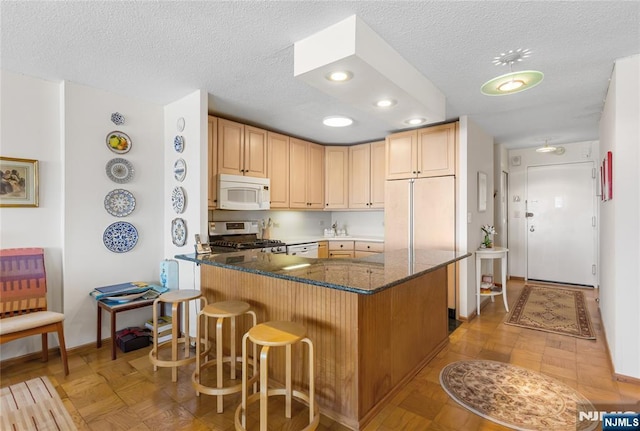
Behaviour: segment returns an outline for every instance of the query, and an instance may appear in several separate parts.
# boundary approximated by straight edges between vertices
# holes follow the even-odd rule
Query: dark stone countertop
[[[415,250],[411,253],[405,248],[404,250],[390,251],[357,259],[315,259],[283,254],[271,254],[263,253],[258,250],[251,250],[203,255],[188,254],[184,255],[175,255],[176,259],[252,273],[361,294],[372,294],[394,286],[472,255],[469,253],[439,250]]]

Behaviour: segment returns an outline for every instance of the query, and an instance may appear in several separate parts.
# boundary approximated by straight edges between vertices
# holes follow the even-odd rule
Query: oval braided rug
[[[588,406],[590,410],[596,410],[588,399],[572,388],[561,382],[534,371],[501,362],[485,360],[467,360],[454,362],[444,367],[440,374],[441,385],[450,397],[467,409],[485,418],[502,425],[518,430],[568,430],[591,431],[599,424],[586,421],[578,421],[578,407]]]

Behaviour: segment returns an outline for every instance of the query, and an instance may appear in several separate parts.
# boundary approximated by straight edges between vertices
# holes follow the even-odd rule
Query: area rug
[[[65,408],[58,394],[49,379],[45,376],[1,388],[0,405],[0,429],[15,431],[30,431],[34,430],[43,431],[71,431],[77,429],[71,417]]]
[[[589,431],[598,427],[598,422],[578,421],[578,411],[586,410],[591,411],[596,409],[587,399],[575,390],[561,382],[531,370],[500,362],[485,360],[467,360],[452,363],[444,367],[440,374],[440,381],[443,388],[451,398],[469,410],[493,422],[518,430],[566,430]]]
[[[595,332],[593,328],[587,307],[584,293],[578,290],[565,289],[553,287],[530,286],[526,285],[511,312],[506,318],[504,323],[511,325],[587,339],[595,339]]]

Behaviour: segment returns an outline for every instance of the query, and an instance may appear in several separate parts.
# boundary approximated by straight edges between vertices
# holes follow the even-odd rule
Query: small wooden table
[[[509,312],[507,300],[507,254],[509,250],[503,247],[494,247],[492,248],[478,249],[475,253],[476,275],[477,315],[480,315],[480,309],[481,297],[486,296],[491,297],[492,302],[494,301],[494,297],[498,295],[502,295],[506,311]],[[482,259],[501,259],[501,279],[502,285],[500,291],[492,291],[488,293],[481,293],[481,263]]]
[[[112,301],[106,302],[103,300],[97,300],[97,334],[96,347],[99,348],[102,346],[102,340],[101,336],[102,332],[102,309],[110,313],[110,329],[112,342],[111,351],[111,356],[112,360],[116,360],[116,314],[120,312],[136,309],[153,305],[155,298],[150,299],[139,299],[123,303],[115,303]],[[164,316],[164,307],[160,306],[161,315]]]

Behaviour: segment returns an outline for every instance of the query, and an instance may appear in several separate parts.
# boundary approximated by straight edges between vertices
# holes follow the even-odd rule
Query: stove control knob
[[[271,252],[275,252],[278,250],[274,247],[272,247],[271,250]]]

